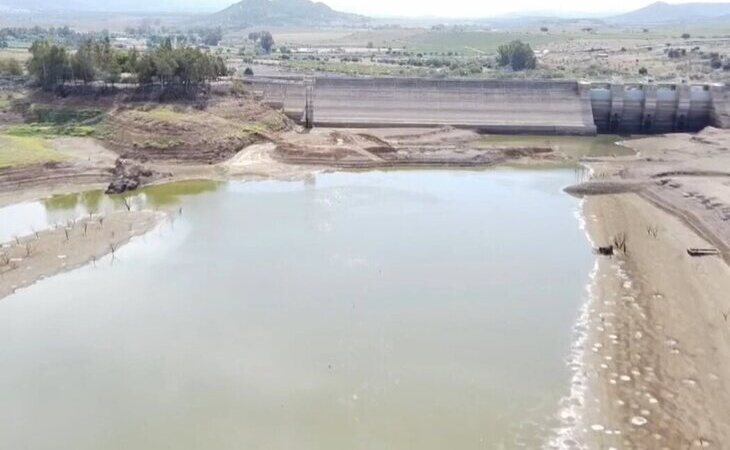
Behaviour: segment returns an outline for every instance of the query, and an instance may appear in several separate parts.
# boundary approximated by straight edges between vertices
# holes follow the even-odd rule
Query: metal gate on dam
[[[730,128],[730,90],[723,84],[639,84],[587,83],[574,81],[418,79],[414,78],[360,78],[326,77],[306,79],[290,77],[270,78],[247,77],[242,80],[265,102],[284,111],[289,116],[307,126],[354,127],[409,127],[450,126],[475,129],[482,132],[513,134],[565,134],[592,135],[598,133],[655,133],[697,131],[710,125],[722,128]]]

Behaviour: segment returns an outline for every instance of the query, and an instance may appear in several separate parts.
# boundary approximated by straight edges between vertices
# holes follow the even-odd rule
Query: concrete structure
[[[677,131],[697,131],[709,125],[730,127],[728,89],[723,85],[578,83],[574,81],[503,80],[440,80],[432,79],[323,77],[305,81],[300,78],[248,78],[244,81],[266,101],[307,126],[358,127],[399,126],[450,126],[468,128],[491,133],[573,134],[588,135],[599,133],[659,133]]]
[[[720,127],[728,127],[727,100],[727,88],[723,85],[650,84],[592,84],[591,89],[591,104],[595,123],[599,133],[658,133],[688,131],[697,131],[709,125]]]

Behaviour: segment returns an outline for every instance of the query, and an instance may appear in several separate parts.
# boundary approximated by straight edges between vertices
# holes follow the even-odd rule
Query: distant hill
[[[40,11],[49,12],[56,12],[68,9],[80,10],[86,8],[86,6],[83,2],[71,0],[67,2],[61,3],[55,0],[0,0],[0,11],[23,12],[36,12]]]
[[[209,26],[220,26],[226,28],[242,28],[256,26],[295,25],[321,25],[350,24],[366,22],[367,18],[353,14],[339,12],[320,2],[315,3],[309,0],[243,0],[217,13],[208,16],[200,21]]]
[[[196,0],[157,0],[153,2],[146,0],[119,0],[113,1],[101,0],[0,0],[0,12],[7,11],[19,13],[39,13],[102,12],[214,12],[227,5],[231,4],[234,0],[207,0],[203,2]]]
[[[615,23],[638,24],[677,23],[690,23],[706,21],[714,21],[730,19],[730,3],[694,3],[670,4],[663,2],[657,2],[641,9],[609,18],[607,21]]]

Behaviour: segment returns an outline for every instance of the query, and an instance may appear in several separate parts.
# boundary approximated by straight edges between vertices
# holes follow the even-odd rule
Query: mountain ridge
[[[704,21],[715,21],[730,17],[730,3],[686,3],[670,4],[662,1],[658,1],[645,7],[626,13],[607,18],[606,20],[615,23],[627,23],[636,24],[645,23],[649,24],[664,23],[684,23]]]

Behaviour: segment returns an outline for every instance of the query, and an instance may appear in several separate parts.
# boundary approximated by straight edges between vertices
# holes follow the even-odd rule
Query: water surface
[[[533,171],[498,170],[480,171],[424,171],[321,174],[311,183],[264,182],[216,184],[175,195],[176,187],[156,188],[163,199],[179,203],[180,210],[157,231],[125,247],[112,259],[43,281],[0,302],[0,448],[41,450],[190,449],[379,449],[477,449],[514,448],[522,442],[532,449],[544,440],[559,398],[567,392],[569,375],[564,362],[592,262],[591,252],[574,216],[578,202],[560,191],[576,178],[573,170]],[[82,214],[101,205],[83,206],[83,197],[26,205],[37,214]],[[148,190],[137,201],[156,206]],[[32,213],[14,216],[27,222]]]

